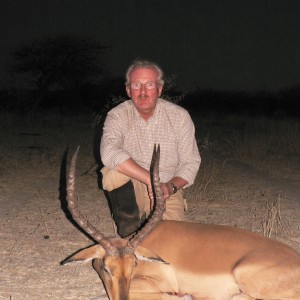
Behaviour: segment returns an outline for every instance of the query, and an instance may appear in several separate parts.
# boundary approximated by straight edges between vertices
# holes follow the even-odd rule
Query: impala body
[[[186,223],[171,221],[163,221],[141,245],[150,249],[166,261],[173,272],[171,277],[160,276],[161,279],[168,278],[173,285],[173,292],[183,295],[187,294],[192,295],[193,299],[231,299],[238,296],[247,299],[246,295],[253,298],[262,299],[300,299],[300,255],[291,248],[279,242],[245,230],[224,226]],[[134,283],[135,278],[133,276],[132,287],[139,287]],[[180,241],[177,240],[180,235]]]
[[[201,299],[219,300],[240,299],[300,299],[300,255],[290,247],[278,241],[264,237],[252,232],[227,226],[215,225],[208,225],[174,221],[161,221],[164,208],[164,201],[160,187],[158,172],[159,150],[155,148],[153,156],[153,181],[156,198],[156,208],[150,220],[135,236],[128,240],[122,239],[107,239],[81,216],[78,210],[74,196],[75,161],[77,153],[74,155],[68,182],[68,194],[69,208],[74,218],[83,229],[100,243],[83,250],[66,259],[63,264],[75,261],[88,261],[93,260],[93,265],[102,280],[110,300],[147,299],[169,299],[179,298],[200,300]]]

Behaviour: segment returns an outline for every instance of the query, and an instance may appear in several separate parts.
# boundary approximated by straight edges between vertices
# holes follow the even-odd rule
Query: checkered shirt
[[[101,158],[104,165],[112,169],[126,160],[132,158],[137,163],[149,171],[151,161],[153,148],[154,144],[160,144],[160,176],[161,182],[166,182],[177,176],[189,181],[186,187],[193,184],[199,168],[201,160],[195,137],[195,128],[192,120],[188,112],[180,106],[160,98],[159,97],[153,116],[146,121],[140,116],[132,101],[128,100],[120,104],[109,112],[104,123],[103,134],[101,141],[100,150]]]

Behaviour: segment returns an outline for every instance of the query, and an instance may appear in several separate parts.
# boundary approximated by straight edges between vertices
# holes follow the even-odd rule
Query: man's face
[[[147,119],[153,115],[157,102],[158,97],[160,97],[162,90],[162,85],[158,85],[157,82],[158,77],[158,73],[155,69],[151,68],[146,68],[140,67],[142,68],[137,68],[132,71],[129,75],[129,80],[130,84],[126,86],[126,90],[128,95],[132,100],[136,108],[140,114],[144,119]],[[151,89],[151,82],[153,87],[154,84],[154,88]],[[132,87],[132,83],[136,88]],[[138,88],[140,83],[142,85]]]

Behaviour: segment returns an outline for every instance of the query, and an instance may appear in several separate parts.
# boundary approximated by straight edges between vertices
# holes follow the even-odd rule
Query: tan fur
[[[282,243],[245,230],[225,226],[197,224],[173,221],[162,221],[142,243],[136,250],[137,256],[146,254],[148,259],[161,258],[163,262],[138,261],[136,268],[129,266],[133,261],[112,258],[105,263],[116,264],[115,268],[129,268],[131,279],[130,294],[136,299],[137,295],[148,294],[149,299],[161,299],[170,297],[165,293],[181,296],[192,295],[193,299],[296,299],[300,299],[300,255],[291,248]],[[83,250],[82,254],[87,259],[95,258],[103,260],[103,252],[100,245],[96,245],[87,251]],[[125,274],[123,269],[118,275]],[[120,245],[125,242],[118,241]],[[75,259],[79,258],[77,253]],[[110,298],[114,300],[119,298]]]
[[[165,208],[165,203],[158,174],[159,148],[155,146],[152,159],[153,173],[153,184],[156,197],[156,206],[152,216],[146,225],[141,229],[129,240],[107,238],[87,221],[79,211],[74,193],[75,189],[75,165],[78,149],[73,156],[67,186],[67,196],[69,209],[76,222],[99,243],[81,251],[66,259],[63,264],[69,263],[73,261],[93,261],[93,267],[98,273],[105,287],[110,300],[156,299],[209,300],[249,300],[254,299],[277,300],[300,300],[300,255],[294,250],[281,242],[267,238],[252,232],[227,226],[199,224],[175,221],[160,221]]]

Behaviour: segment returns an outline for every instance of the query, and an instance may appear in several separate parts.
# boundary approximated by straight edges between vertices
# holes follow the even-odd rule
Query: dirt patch
[[[1,245],[0,274],[0,299],[18,300],[25,299],[107,299],[102,284],[90,264],[61,266],[60,262],[70,254],[93,243],[92,241],[76,228],[68,217],[64,208],[65,166],[64,159],[67,146],[72,153],[77,145],[81,145],[77,167],[77,180],[76,187],[81,209],[97,227],[109,236],[114,236],[114,228],[103,192],[98,189],[93,150],[93,131],[90,118],[82,117],[65,120],[63,122],[41,121],[33,126],[17,126],[1,129],[1,140],[6,141],[1,146],[0,189]],[[200,198],[194,193],[188,192],[188,219],[193,222],[227,224],[257,231],[261,231],[268,215],[269,205],[280,199],[280,221],[274,231],[278,238],[293,246],[300,251],[300,232],[299,228],[300,212],[300,191],[298,177],[288,178],[278,176],[280,170],[272,174],[234,159],[225,159],[218,162],[220,167],[208,183],[205,193]]]

